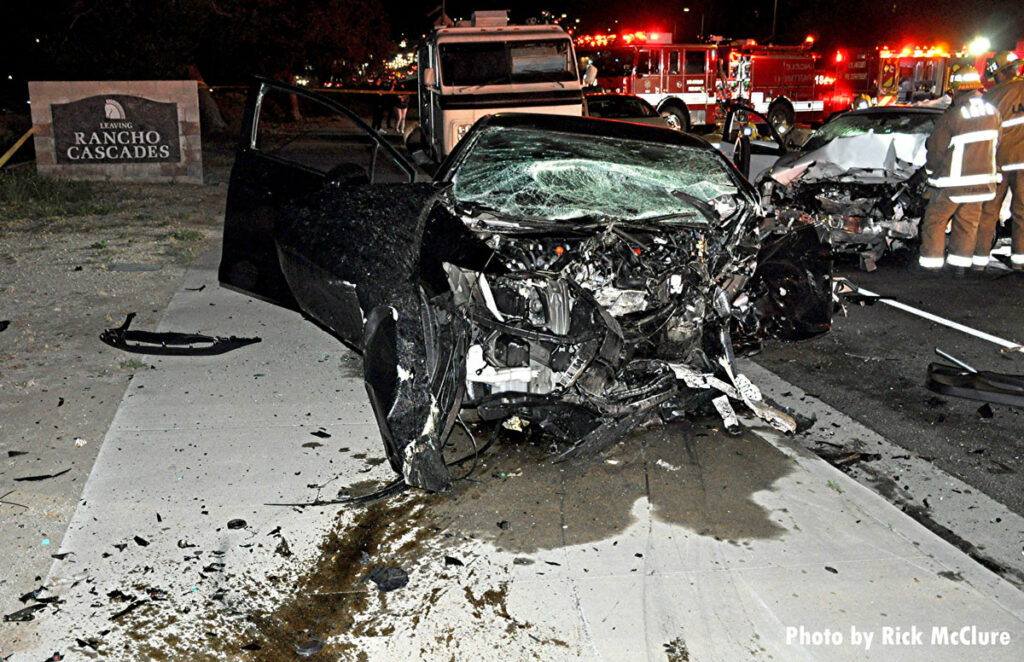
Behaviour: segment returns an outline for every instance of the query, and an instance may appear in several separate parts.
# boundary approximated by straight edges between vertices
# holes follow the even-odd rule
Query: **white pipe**
[[[505,322],[504,317],[497,307],[491,290],[485,275],[482,272],[478,277],[478,282],[480,289],[485,301],[486,306],[492,313],[499,322]]]
[[[1010,351],[1024,351],[1020,343],[1015,343],[952,321],[888,298],[882,297],[878,294],[862,288],[855,286],[860,294],[873,297],[879,297],[877,301],[912,314],[919,316],[936,323],[1001,346]]]

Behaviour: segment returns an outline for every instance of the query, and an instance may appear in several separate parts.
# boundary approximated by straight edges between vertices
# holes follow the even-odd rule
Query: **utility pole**
[[[771,36],[769,39],[769,43],[773,43],[776,35],[776,24],[777,8],[778,0],[773,0],[773,10],[772,27]]]

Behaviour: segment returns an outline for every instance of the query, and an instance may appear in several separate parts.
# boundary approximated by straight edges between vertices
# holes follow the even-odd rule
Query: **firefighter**
[[[952,104],[938,120],[927,142],[927,159],[925,167],[929,189],[929,201],[921,223],[919,269],[936,274],[945,265],[951,266],[954,277],[962,277],[972,263],[982,203],[994,197],[999,176],[996,170],[995,155],[1001,121],[995,107],[982,98],[980,76],[974,67],[959,64],[952,69],[949,85],[954,96]],[[944,258],[945,228],[952,217],[948,257]]]
[[[592,58],[587,58],[587,67],[586,65],[583,81],[583,86],[588,87],[593,87],[597,85],[598,70]]]
[[[1002,174],[1002,180],[997,186],[995,197],[990,201],[983,204],[974,257],[974,270],[984,271],[988,264],[1001,209],[1007,192],[1011,193],[1011,265],[1014,270],[1024,271],[1024,79],[1018,75],[1021,62],[1013,52],[1000,52],[986,62],[986,77],[994,80],[997,84],[984,94],[984,99],[996,107],[1002,120],[1002,129],[997,152],[997,164]]]

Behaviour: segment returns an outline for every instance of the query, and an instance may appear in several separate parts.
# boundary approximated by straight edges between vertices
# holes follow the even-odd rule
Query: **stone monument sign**
[[[130,181],[202,183],[200,124],[196,81],[104,81],[100,82],[33,82],[29,83],[38,172],[43,175],[54,175],[74,179],[124,180]]]

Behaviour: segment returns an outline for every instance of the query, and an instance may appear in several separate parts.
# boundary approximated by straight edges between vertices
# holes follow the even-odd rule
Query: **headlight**
[[[668,127],[675,130],[681,130],[680,120],[672,113],[667,113],[662,115]]]

